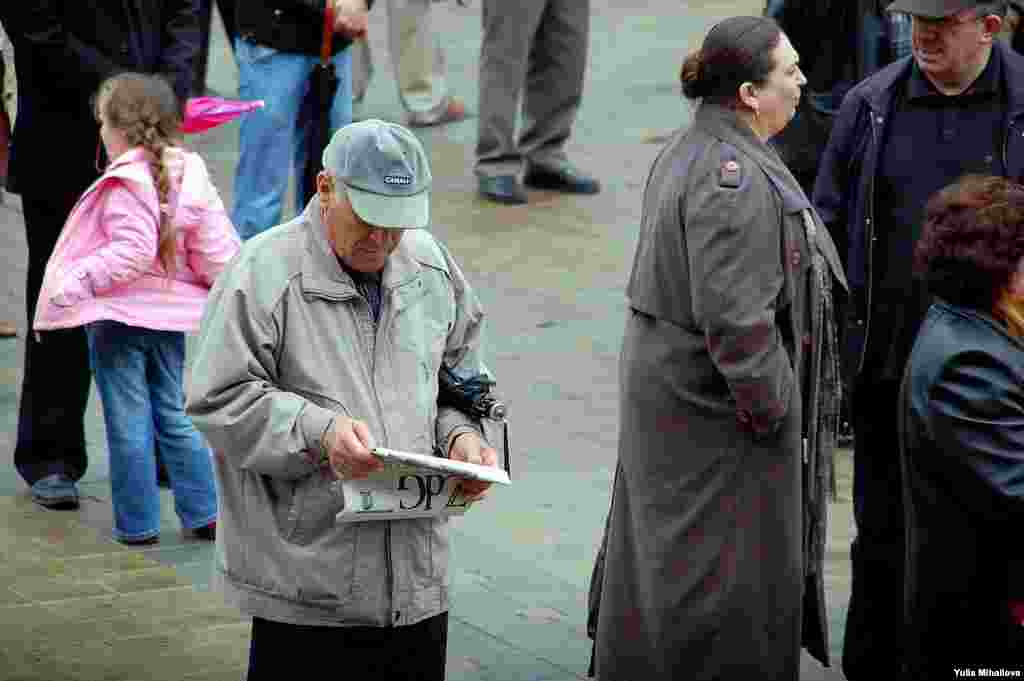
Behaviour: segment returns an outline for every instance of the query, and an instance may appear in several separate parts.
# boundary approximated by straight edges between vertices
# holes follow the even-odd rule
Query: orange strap
[[[325,4],[323,34],[321,48],[321,64],[327,66],[330,62],[332,47],[332,41],[334,33],[335,11],[334,4],[334,0],[325,0]]]

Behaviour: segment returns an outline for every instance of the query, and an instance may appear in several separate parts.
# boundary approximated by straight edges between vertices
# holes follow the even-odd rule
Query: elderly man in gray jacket
[[[322,669],[324,652],[345,678],[444,681],[449,595],[447,522],[442,518],[335,523],[335,516],[346,504],[338,478],[364,476],[382,466],[370,451],[376,445],[428,454],[436,448],[453,459],[495,466],[497,457],[470,416],[436,404],[441,363],[459,376],[488,375],[479,353],[484,311],[449,251],[422,228],[428,226],[430,173],[426,154],[417,139],[402,126],[369,119],[340,129],[325,150],[316,195],[300,216],[249,241],[220,277],[211,293],[192,370],[187,410],[213,447],[221,506],[217,539],[217,575],[229,599],[253,618],[248,681],[278,678],[285,650],[287,672],[298,677]],[[487,484],[465,481],[462,488],[473,499],[485,494]]]

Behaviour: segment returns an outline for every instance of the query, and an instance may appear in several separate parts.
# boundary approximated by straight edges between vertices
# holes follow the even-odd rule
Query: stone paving
[[[531,190],[529,207],[496,206],[477,200],[471,168],[475,120],[420,132],[434,169],[433,228],[461,262],[489,312],[491,362],[512,412],[513,487],[496,490],[486,504],[453,523],[454,598],[449,643],[449,681],[565,681],[584,678],[591,648],[584,629],[587,584],[608,501],[617,438],[616,365],[624,312],[623,290],[639,223],[639,192],[659,142],[690,115],[679,99],[676,76],[683,56],[718,17],[758,11],[757,0],[709,2],[650,0],[643,15],[610,0],[593,0],[591,55],[584,105],[569,151],[576,162],[599,175],[606,189],[596,197],[568,197]],[[111,508],[103,424],[95,397],[90,404],[87,430],[90,459],[79,512],[45,511],[33,505],[12,464],[23,339],[24,234],[16,197],[7,196],[0,208],[0,317],[20,320],[21,337],[0,342],[0,654],[0,681],[242,679],[247,658],[248,624],[209,589],[212,545],[181,536],[170,495],[164,491],[161,544],[142,550],[128,550],[110,540]],[[802,679],[842,679],[836,668],[849,589],[850,453],[839,453],[840,499],[832,505],[827,574],[833,668],[825,669],[805,655]],[[480,6],[434,5],[446,47],[452,88],[475,110]],[[374,10],[370,30],[377,75],[357,115],[402,120],[386,45],[385,12]],[[236,123],[189,140],[208,162],[215,182],[229,202],[237,147]],[[238,77],[220,30],[215,32],[209,85],[225,96],[235,95]]]

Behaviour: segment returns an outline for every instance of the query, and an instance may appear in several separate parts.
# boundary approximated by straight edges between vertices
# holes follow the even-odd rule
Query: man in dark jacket
[[[969,172],[1019,177],[1024,171],[1024,59],[997,40],[1006,3],[971,0],[898,0],[888,7],[912,15],[913,58],[900,59],[854,87],[844,99],[823,157],[814,192],[814,202],[844,257],[851,295],[844,314],[844,365],[851,388],[855,439],[854,508],[857,536],[851,548],[852,590],[844,642],[843,670],[850,681],[885,678],[899,671],[902,660],[904,565],[904,516],[897,444],[897,396],[905,361],[929,300],[922,284],[911,277],[911,259],[926,200],[940,188]]]
[[[844,96],[854,85],[886,65],[910,54],[909,19],[905,14],[885,12],[886,0],[768,0],[764,15],[777,21],[800,55],[802,68],[808,80],[805,96],[801,98],[796,119],[771,141],[808,195],[812,195],[814,182],[833,121]]]
[[[197,0],[93,0],[89,3],[54,0],[0,2],[0,19],[14,47],[18,80],[18,110],[10,161],[8,188],[22,197],[28,249],[26,294],[27,320],[32,320],[45,266],[69,212],[82,192],[98,177],[100,138],[91,100],[102,81],[117,72],[126,70],[166,74],[182,103],[189,94],[193,59],[198,49]],[[32,487],[33,498],[45,507],[74,508],[79,504],[76,482],[85,474],[87,463],[83,420],[91,381],[84,330],[79,328],[44,333],[40,339],[27,333],[15,463],[20,474]]]
[[[301,210],[306,200],[316,189],[304,186],[303,170],[306,164],[308,138],[312,134],[314,121],[329,114],[331,131],[350,124],[352,117],[351,52],[348,48],[352,39],[366,35],[367,12],[373,0],[246,0],[237,2],[235,54],[239,69],[239,95],[244,100],[264,100],[265,106],[247,115],[241,122],[239,143],[240,156],[235,175],[232,219],[242,238],[247,239],[281,222],[283,201],[288,185],[290,170],[295,168],[297,212]],[[320,58],[327,3],[333,6],[334,17],[331,61],[339,83],[328,112],[316,110],[322,104],[310,95],[311,76]]]

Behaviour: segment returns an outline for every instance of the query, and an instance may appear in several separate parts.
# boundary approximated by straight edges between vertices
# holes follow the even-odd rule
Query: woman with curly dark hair
[[[935,298],[918,335],[905,372],[901,395],[900,434],[906,508],[907,543],[906,606],[908,628],[907,665],[910,679],[950,678],[954,669],[1019,665],[1024,656],[1021,604],[1024,600],[1024,549],[1020,540],[1024,519],[1024,187],[999,177],[969,176],[935,194],[927,206],[925,226],[916,247],[915,266]]]

